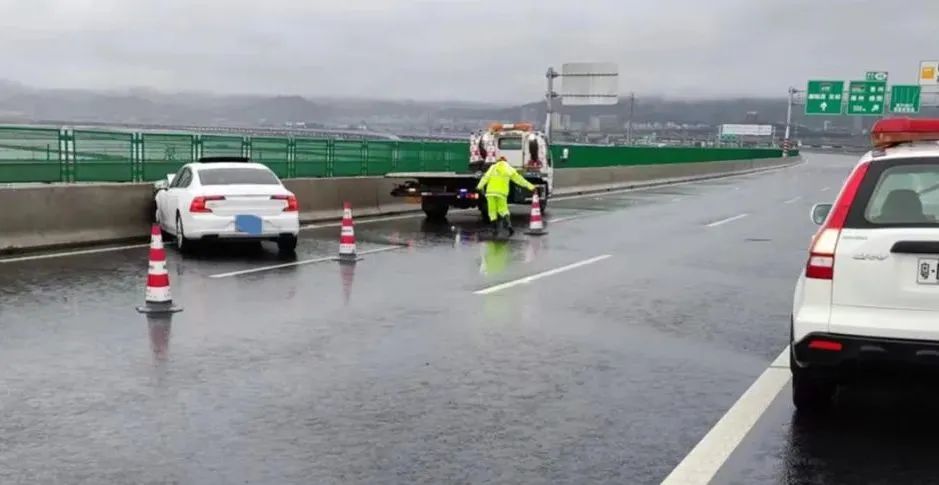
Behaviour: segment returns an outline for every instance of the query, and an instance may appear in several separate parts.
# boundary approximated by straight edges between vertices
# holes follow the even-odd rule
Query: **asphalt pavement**
[[[770,172],[656,188],[552,200],[547,213],[547,235],[539,238],[518,234],[508,242],[487,241],[476,211],[453,212],[446,223],[434,224],[412,214],[355,221],[361,259],[354,267],[335,263],[339,224],[321,224],[305,229],[295,258],[281,259],[272,246],[216,246],[185,257],[170,249],[168,265],[175,302],[185,309],[170,320],[149,320],[134,312],[144,295],[148,250],[140,247],[0,263],[0,483],[194,483],[304,484],[309,483],[658,483],[669,474],[787,344],[792,292],[814,228],[807,215],[812,202],[831,201],[855,158],[808,154],[804,165]],[[793,423],[786,387],[714,479],[730,483],[782,482],[798,474],[837,483],[839,465],[828,463],[863,450],[851,422]],[[517,207],[514,222],[519,229],[528,220],[525,209]]]

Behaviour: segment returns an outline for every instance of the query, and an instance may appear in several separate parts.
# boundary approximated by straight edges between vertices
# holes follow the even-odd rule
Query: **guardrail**
[[[345,140],[314,138],[159,132],[132,132],[101,130],[0,126],[0,183],[57,182],[144,182],[157,180],[202,156],[225,155],[246,156],[266,165],[283,178],[377,176],[396,171],[466,171],[468,163],[468,142],[441,141]],[[562,149],[569,148],[569,162],[561,168],[577,168],[674,163],[725,161],[780,157],[783,151],[777,149],[705,148],[677,147],[627,147],[576,145],[552,146],[552,158],[559,161]]]

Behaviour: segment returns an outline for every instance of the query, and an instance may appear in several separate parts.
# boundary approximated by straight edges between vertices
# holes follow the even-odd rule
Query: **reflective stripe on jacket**
[[[514,181],[518,185],[526,188],[531,191],[535,190],[535,186],[526,180],[510,165],[504,161],[500,161],[495,163],[490,167],[482,178],[477,186],[477,190],[481,190],[485,189],[486,194],[491,194],[508,196],[509,191],[510,181]]]

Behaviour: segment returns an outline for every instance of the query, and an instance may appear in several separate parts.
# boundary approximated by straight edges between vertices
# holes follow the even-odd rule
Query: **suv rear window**
[[[202,169],[198,173],[202,185],[234,185],[238,184],[259,185],[279,185],[280,183],[273,173],[266,170],[255,168],[216,168],[212,169]]]
[[[848,215],[847,226],[859,228],[886,227],[934,226],[939,224],[939,159],[901,159],[881,162],[873,161]]]

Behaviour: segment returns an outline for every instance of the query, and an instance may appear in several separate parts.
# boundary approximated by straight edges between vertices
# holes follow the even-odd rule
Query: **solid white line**
[[[490,294],[519,285],[530,283],[539,279],[598,262],[606,259],[612,257],[612,255],[607,254],[574,263],[523,278],[493,286],[482,290],[475,291],[474,294],[481,295],[485,295]]]
[[[16,257],[0,259],[0,264],[48,259],[71,256],[102,253],[149,247],[149,243],[139,244],[111,247],[80,250],[28,256]]]
[[[261,272],[284,268],[330,261],[334,261],[338,258],[335,256],[325,257],[280,264],[224,273],[211,275],[208,277],[216,279],[224,278]],[[360,255],[370,254],[393,250],[402,248],[402,246],[387,246],[356,253]]]
[[[785,204],[791,204],[798,201],[802,199],[802,197],[801,196],[797,196],[782,202]]]
[[[747,217],[750,214],[744,213],[739,215],[720,220],[707,224],[706,227],[714,227],[718,226],[734,221]]]
[[[825,192],[830,190],[830,187],[824,187],[819,191],[824,192]]]
[[[787,365],[781,365],[788,361],[789,350],[787,346],[780,355],[757,379],[668,476],[661,483],[665,485],[704,484],[710,481],[745,437],[790,379],[790,372]]]

